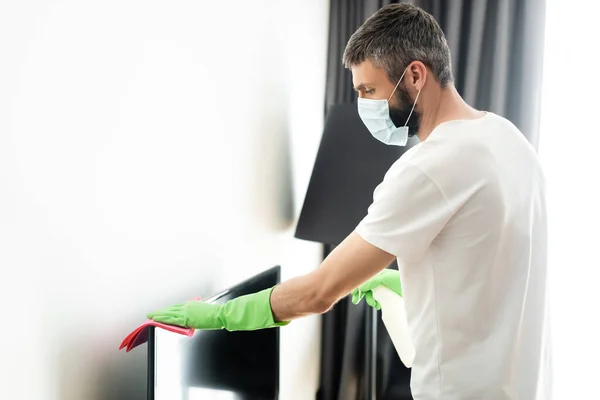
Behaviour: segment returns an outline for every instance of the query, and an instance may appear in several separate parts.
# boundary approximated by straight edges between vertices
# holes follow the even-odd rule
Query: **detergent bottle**
[[[380,304],[381,308],[383,322],[394,346],[403,364],[408,368],[412,367],[415,355],[415,349],[409,334],[404,301],[402,297],[393,291],[382,285],[372,289],[374,299]]]

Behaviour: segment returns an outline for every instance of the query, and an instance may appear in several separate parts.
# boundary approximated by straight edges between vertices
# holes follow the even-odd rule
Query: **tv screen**
[[[201,399],[220,400],[272,400],[278,398],[279,374],[279,332],[278,328],[244,332],[229,332],[224,330],[196,331],[193,337],[186,337],[160,329],[153,328],[149,331],[148,350],[148,400],[197,400]],[[221,304],[231,299],[272,287],[280,282],[280,267],[276,266],[215,296],[207,301]]]

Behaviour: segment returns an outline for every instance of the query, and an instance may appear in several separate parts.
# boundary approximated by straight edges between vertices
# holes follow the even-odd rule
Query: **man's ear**
[[[409,66],[407,73],[407,85],[412,86],[414,90],[418,92],[418,91],[422,90],[425,85],[427,79],[428,71],[426,66],[422,62],[418,61],[413,61]]]

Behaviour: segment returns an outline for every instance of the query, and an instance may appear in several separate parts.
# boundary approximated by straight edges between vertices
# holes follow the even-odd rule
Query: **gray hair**
[[[347,69],[357,65],[368,59],[377,67],[384,69],[393,82],[398,81],[404,70],[412,61],[419,61],[429,67],[443,88],[453,82],[450,51],[444,34],[439,25],[433,17],[422,9],[407,3],[396,3],[383,7],[365,21],[351,37],[348,42],[343,55],[343,63]]]

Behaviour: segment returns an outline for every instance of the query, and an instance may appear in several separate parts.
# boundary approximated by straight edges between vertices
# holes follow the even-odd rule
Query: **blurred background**
[[[0,0],[0,306],[0,398],[58,400],[146,399],[146,352],[117,352],[119,341],[141,322],[149,310],[198,295],[206,297],[275,265],[282,265],[282,280],[312,271],[364,214],[374,185],[401,150],[384,149],[371,139],[357,120],[349,74],[341,65],[341,53],[350,35],[369,16],[389,1],[366,0],[240,1],[146,1]],[[600,5],[584,0],[412,1],[438,18],[450,44],[457,87],[468,102],[511,119],[538,150],[549,182],[550,251],[556,400],[600,398],[596,374],[600,357],[597,287],[600,264],[596,248],[600,221],[598,96],[600,81],[595,75]],[[304,318],[281,330],[279,399],[367,399],[373,386],[379,390],[407,379],[374,313],[343,300],[328,315]]]

